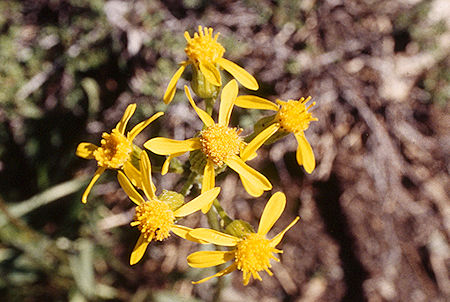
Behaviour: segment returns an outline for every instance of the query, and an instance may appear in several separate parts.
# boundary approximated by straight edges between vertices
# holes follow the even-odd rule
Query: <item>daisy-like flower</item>
[[[189,202],[181,206],[177,203],[171,203],[156,196],[155,191],[156,191],[151,178],[151,164],[146,152],[142,152],[140,163],[140,169],[142,177],[142,189],[147,200],[139,194],[123,172],[118,171],[118,179],[121,186],[129,197],[136,205],[136,213],[134,219],[131,223],[132,226],[137,226],[141,234],[131,254],[130,261],[130,265],[136,264],[143,256],[149,243],[153,240],[161,241],[170,236],[170,231],[181,237],[186,239],[188,232],[193,229],[176,224],[176,220],[186,216],[199,210],[207,204],[213,201],[218,195],[220,191],[219,187],[214,188],[203,193]]]
[[[267,234],[281,215],[285,207],[286,201],[285,195],[280,192],[276,192],[269,200],[262,214],[258,230],[256,233],[252,232],[246,233],[241,238],[210,229],[197,228],[189,232],[189,236],[197,239],[202,243],[211,243],[222,246],[233,247],[228,251],[202,251],[193,253],[187,257],[188,264],[192,267],[202,268],[220,265],[229,261],[234,262],[226,268],[213,275],[193,283],[196,284],[210,280],[211,278],[218,277],[228,274],[235,270],[239,270],[243,272],[243,284],[247,285],[252,277],[261,281],[260,271],[265,271],[272,277],[270,260],[280,261],[274,254],[281,253],[283,251],[276,248],[286,232],[300,219],[297,217],[280,233],[271,239],[266,238]]]
[[[133,145],[134,138],[152,122],[165,113],[159,112],[148,119],[138,124],[130,131],[125,135],[126,125],[136,109],[136,104],[130,104],[126,109],[124,115],[114,129],[109,133],[104,132],[102,135],[101,146],[97,146],[91,143],[83,142],[78,145],[76,151],[76,155],[82,158],[89,159],[96,159],[98,167],[93,177],[82,196],[82,202],[87,203],[87,198],[93,186],[103,172],[107,169],[111,169],[118,170],[123,169],[127,175],[135,184],[139,185],[140,179],[140,172],[131,164],[133,149],[138,147]]]
[[[238,86],[235,80],[231,80],[224,88],[222,92],[219,112],[218,123],[215,123],[213,119],[203,110],[197,107],[191,96],[189,89],[185,85],[185,92],[192,106],[206,127],[200,132],[199,136],[184,141],[180,141],[159,137],[150,140],[144,143],[144,147],[153,152],[160,155],[169,155],[162,169],[162,174],[167,173],[170,160],[174,157],[184,154],[186,152],[200,149],[206,157],[206,164],[204,168],[202,186],[202,192],[209,190],[215,186],[215,167],[220,167],[225,164],[238,173],[243,183],[244,187],[249,194],[256,197],[261,195],[265,191],[269,190],[273,187],[266,177],[246,164],[245,161],[253,156],[256,151],[273,132],[275,128],[273,127],[265,130],[256,137],[247,146],[239,135],[242,130],[235,128],[231,128],[228,126],[233,106],[238,93]],[[202,209],[204,213],[208,211],[212,203]]]
[[[221,86],[221,76],[219,71],[219,67],[227,71],[238,81],[245,87],[252,90],[257,90],[259,87],[256,79],[241,67],[231,61],[222,57],[226,49],[217,41],[219,33],[213,35],[213,29],[200,26],[192,38],[187,31],[184,34],[187,44],[185,50],[188,60],[180,63],[180,67],[176,72],[170,81],[163,99],[166,104],[170,103],[174,96],[176,89],[176,84],[187,66],[192,64],[194,72],[200,72],[207,82],[215,86]]]
[[[248,95],[237,97],[235,105],[243,108],[252,109],[257,109],[272,110],[277,112],[271,120],[267,123],[271,127],[275,127],[277,131],[283,134],[293,133],[297,139],[298,145],[296,153],[296,158],[299,165],[304,167],[305,171],[310,174],[315,168],[315,157],[311,146],[304,135],[304,131],[308,128],[311,121],[317,121],[318,119],[312,116],[312,114],[308,111],[315,105],[315,101],[306,108],[306,103],[310,101],[312,97],[302,98],[297,101],[293,100],[284,101],[278,100],[274,103],[259,97]]]

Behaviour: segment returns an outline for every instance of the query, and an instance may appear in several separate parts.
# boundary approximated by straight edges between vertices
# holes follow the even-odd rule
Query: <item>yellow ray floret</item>
[[[267,234],[281,215],[284,209],[286,201],[285,195],[280,192],[276,192],[269,200],[262,214],[258,231],[246,233],[239,237],[234,236],[209,229],[195,229],[189,232],[190,236],[206,243],[211,243],[232,248],[228,251],[204,251],[196,252],[188,256],[187,261],[190,266],[199,268],[215,266],[225,263],[231,260],[233,263],[229,266],[216,274],[193,283],[195,284],[204,282],[212,278],[221,276],[230,273],[235,270],[239,270],[243,272],[243,284],[247,285],[252,277],[259,280],[262,280],[259,272],[265,271],[272,277],[270,260],[280,261],[275,255],[283,252],[275,248],[281,240],[286,232],[300,219],[297,217],[280,233],[271,239],[266,239]]]
[[[175,95],[176,85],[187,65],[192,65],[196,72],[201,73],[204,78],[211,84],[215,86],[222,86],[219,68],[222,68],[229,72],[233,77],[245,87],[252,90],[257,90],[259,86],[255,78],[241,67],[234,63],[224,58],[225,49],[217,40],[220,33],[213,35],[213,29],[199,26],[197,31],[192,38],[188,32],[184,34],[187,44],[185,50],[188,60],[180,63],[180,67],[176,72],[170,81],[163,99],[166,104],[170,103]]]
[[[164,113],[158,112],[148,119],[136,125],[132,130],[125,134],[127,124],[136,109],[136,104],[130,104],[126,109],[123,116],[114,129],[109,133],[104,132],[102,135],[101,145],[99,146],[89,143],[80,143],[77,148],[76,155],[86,159],[96,159],[98,167],[94,175],[84,193],[82,197],[82,202],[87,203],[87,198],[93,186],[103,172],[107,169],[124,170],[128,177],[135,183],[140,184],[139,172],[131,164],[131,154],[133,150],[133,139],[152,122]]]
[[[186,239],[190,229],[176,224],[176,220],[186,216],[199,210],[207,204],[211,203],[219,194],[220,188],[215,188],[203,193],[189,202],[180,206],[174,207],[172,203],[157,197],[151,179],[151,165],[147,154],[143,151],[140,163],[140,168],[142,175],[142,188],[146,198],[140,195],[123,172],[119,171],[118,176],[119,183],[129,197],[136,205],[136,214],[130,226],[137,226],[141,234],[131,254],[130,261],[130,265],[136,264],[143,256],[149,243],[153,240],[161,241],[170,236],[170,231]]]
[[[278,129],[271,134],[274,134],[277,130],[281,133],[293,133],[297,139],[298,145],[296,153],[296,158],[299,165],[303,165],[306,172],[311,174],[315,168],[315,157],[312,149],[303,132],[308,129],[310,122],[319,120],[308,111],[315,105],[315,101],[306,108],[306,103],[310,101],[312,97],[302,98],[298,101],[294,100],[283,101],[277,100],[276,104],[262,98],[249,95],[237,97],[235,105],[243,108],[272,110],[276,112],[272,120],[268,123],[269,127],[274,127]]]
[[[218,121],[217,123],[204,111],[196,106],[188,88],[185,85],[185,92],[192,106],[206,127],[200,132],[199,136],[184,141],[180,141],[163,138],[155,138],[148,141],[143,146],[156,154],[167,155],[169,160],[186,152],[200,149],[206,157],[206,164],[204,168],[202,187],[202,192],[209,190],[215,185],[215,178],[214,167],[220,167],[225,164],[238,173],[243,181],[244,187],[251,196],[259,196],[265,191],[270,190],[272,186],[268,179],[260,173],[246,164],[245,162],[264,142],[270,135],[269,131],[259,134],[253,141],[249,143],[247,148],[239,135],[241,131],[240,129],[229,127],[229,123],[234,103],[238,93],[238,86],[236,80],[232,80],[223,88],[221,99]],[[239,156],[241,152],[249,153],[244,159]],[[163,173],[168,171],[168,162],[166,160]],[[211,203],[201,210],[205,212],[209,210]]]

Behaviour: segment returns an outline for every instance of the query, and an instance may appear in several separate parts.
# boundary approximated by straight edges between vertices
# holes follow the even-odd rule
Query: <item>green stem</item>
[[[215,101],[214,99],[205,99],[205,102],[206,108],[205,108],[208,115],[212,116],[213,109]]]
[[[183,196],[187,196],[188,195],[193,184],[197,175],[197,173],[193,171],[192,170],[182,188],[180,192]]]
[[[211,207],[209,211],[206,214],[209,226],[213,229],[219,231],[220,231],[220,226],[217,214],[214,207]]]
[[[223,221],[223,228],[224,228],[230,223],[233,221],[227,214],[225,210],[223,209],[218,200],[219,199],[215,199],[213,203],[214,206],[218,214],[221,218]]]

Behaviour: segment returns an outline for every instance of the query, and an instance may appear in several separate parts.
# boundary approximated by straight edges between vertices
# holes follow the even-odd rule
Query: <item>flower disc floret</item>
[[[239,154],[243,142],[239,135],[240,131],[236,128],[231,128],[218,124],[214,124],[201,131],[200,135],[201,149],[204,154],[215,164],[219,167],[223,165],[224,161],[231,157],[233,155]]]
[[[129,159],[129,155],[132,150],[132,143],[122,134],[116,129],[113,129],[111,133],[106,133],[106,132],[102,134],[101,146],[95,150],[93,154],[99,166],[111,169],[118,169],[122,167],[125,162]]]
[[[170,236],[170,232],[171,228],[174,224],[175,220],[175,216],[173,211],[172,211],[167,203],[155,199],[142,203],[136,207],[136,212],[134,220],[131,224],[133,226],[138,226],[138,228],[141,232],[146,240],[149,242],[153,239],[161,241]]]
[[[226,49],[219,43],[217,41],[219,35],[218,33],[213,37],[213,29],[199,26],[198,33],[194,33],[194,37],[191,38],[188,32],[185,32],[185,37],[187,41],[187,45],[185,51],[190,60],[195,64],[201,61],[207,61],[210,63],[214,64],[222,57]]]
[[[298,133],[305,130],[309,127],[309,123],[318,119],[314,117],[308,111],[315,103],[311,104],[308,108],[305,104],[311,99],[309,97],[305,99],[303,98],[298,101],[290,100],[286,102],[280,100],[276,100],[280,107],[275,119],[279,122],[281,130],[287,132]]]
[[[243,271],[244,275],[244,280],[246,275],[250,273],[255,278],[261,280],[258,272],[263,270],[270,274],[272,274],[269,269],[271,267],[270,260],[271,259],[279,260],[272,253],[279,253],[280,251],[270,246],[270,240],[266,239],[264,235],[255,233],[249,233],[237,244],[235,252],[235,261],[239,270]]]

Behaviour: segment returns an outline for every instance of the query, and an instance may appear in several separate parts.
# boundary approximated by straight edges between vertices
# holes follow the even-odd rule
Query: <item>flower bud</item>
[[[215,100],[217,97],[219,93],[221,88],[220,86],[216,86],[212,84],[209,82],[198,68],[197,66],[193,65],[192,66],[193,73],[192,74],[191,86],[196,95],[204,99],[211,99]]]

